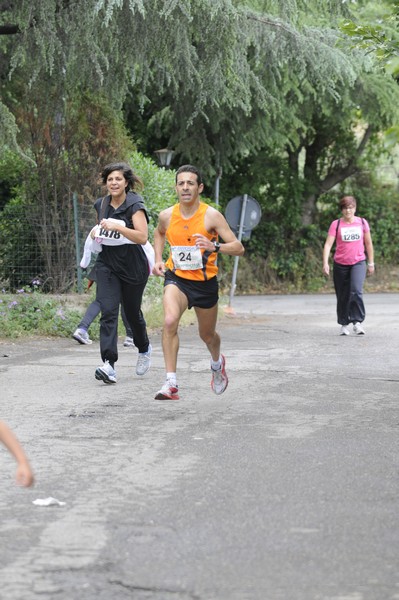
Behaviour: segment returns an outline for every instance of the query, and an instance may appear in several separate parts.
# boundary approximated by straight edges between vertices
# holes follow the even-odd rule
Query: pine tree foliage
[[[34,165],[34,163],[31,158],[22,152],[18,144],[17,140],[18,128],[16,124],[15,117],[7,107],[7,106],[0,102],[0,139],[7,139],[8,143],[8,148],[16,153],[22,153],[23,158]]]
[[[163,124],[168,123],[169,144],[191,160],[213,164],[217,155],[227,168],[236,158],[265,144],[266,140],[275,142],[285,136],[287,130],[296,131],[300,122],[292,122],[286,104],[286,96],[292,89],[296,94],[298,81],[314,95],[326,92],[339,99],[339,87],[354,85],[359,66],[347,52],[336,48],[338,33],[330,29],[304,26],[300,21],[297,1],[284,2],[236,3],[229,14],[226,10],[227,2],[214,2],[213,9],[218,21],[213,31],[211,18],[204,24],[202,5],[199,15],[195,6],[192,11],[192,31],[200,31],[202,43],[194,45],[192,76],[189,69],[172,73],[170,86],[153,88],[150,84],[146,91],[154,106],[150,125],[161,134],[165,129]],[[158,114],[154,102],[157,92],[163,94],[163,101]],[[258,13],[259,4],[263,10],[270,8],[274,13]],[[221,132],[230,131],[232,136],[221,139]],[[187,40],[187,48],[196,40]],[[176,76],[177,88],[173,83]]]
[[[306,79],[311,88],[325,90],[336,96],[338,84],[353,84],[356,72],[347,53],[336,49],[336,33],[331,30],[305,25],[305,14],[326,15],[342,14],[342,4],[337,1],[307,2],[288,0],[283,3],[274,0],[244,3],[227,0],[75,0],[43,0],[33,3],[28,0],[13,3],[7,3],[10,8],[3,13],[2,22],[16,22],[21,33],[9,40],[10,73],[23,72],[29,86],[49,81],[65,96],[71,90],[79,88],[102,91],[117,109],[121,107],[129,90],[134,90],[134,100],[142,109],[155,93],[170,100],[175,134],[171,142],[191,156],[188,127],[194,126],[203,140],[193,158],[212,159],[214,140],[208,140],[207,128],[216,128],[211,122],[237,113],[237,128],[242,116],[249,118],[258,111],[278,120],[284,107],[284,95],[291,77]]]
[[[393,123],[399,105],[397,87],[387,75],[375,73],[372,59],[344,40],[338,24],[349,17],[354,4],[337,0],[90,0],[1,0],[0,26],[13,25],[17,33],[1,40],[4,53],[0,66],[0,77],[10,76],[12,84],[3,98],[0,126],[8,146],[15,145],[17,131],[12,115],[20,127],[19,141],[24,150],[34,152],[36,161],[42,155],[36,151],[41,144],[43,151],[67,160],[62,144],[63,132],[73,120],[70,109],[77,99],[88,94],[105,100],[118,116],[122,106],[133,122],[144,121],[143,127],[157,140],[163,139],[184,159],[200,163],[210,176],[220,163],[227,172],[241,159],[259,152],[285,152],[293,165],[300,151],[309,150],[307,184],[313,209],[318,195],[325,187],[326,178],[334,179],[328,158],[334,145],[330,130],[344,135],[345,128],[353,129],[362,119],[371,123],[374,131]],[[319,152],[319,163],[315,163],[316,148]],[[352,149],[356,155],[356,139]]]

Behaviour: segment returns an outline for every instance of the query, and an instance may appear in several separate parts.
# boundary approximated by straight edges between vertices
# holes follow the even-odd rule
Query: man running
[[[163,302],[164,316],[162,342],[166,374],[166,381],[154,398],[160,400],[179,400],[176,371],[179,345],[178,328],[180,320],[185,310],[194,307],[197,318],[200,338],[204,341],[211,355],[211,387],[215,394],[220,395],[227,389],[228,379],[225,368],[226,360],[220,352],[221,341],[216,329],[218,306],[217,256],[219,252],[226,255],[240,256],[244,254],[244,247],[234,234],[223,215],[217,210],[201,201],[200,195],[204,188],[200,171],[192,165],[184,165],[176,172],[176,191],[179,202],[160,213],[158,225],[154,233],[155,263],[152,274],[165,277]],[[170,247],[170,254],[165,264],[162,257],[166,240]],[[219,235],[223,243],[218,242]]]

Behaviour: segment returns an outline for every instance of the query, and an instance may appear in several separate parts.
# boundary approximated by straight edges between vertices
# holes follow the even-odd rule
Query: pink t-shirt
[[[364,233],[369,232],[370,228],[366,220],[355,216],[353,223],[347,223],[342,219],[339,220],[338,231],[337,230],[338,219],[332,222],[328,231],[328,235],[336,237],[336,245],[334,257],[334,261],[339,264],[348,265],[352,265],[366,259],[364,244]]]

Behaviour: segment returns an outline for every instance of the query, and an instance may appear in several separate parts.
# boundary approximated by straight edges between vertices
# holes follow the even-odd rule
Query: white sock
[[[175,374],[175,372],[167,372],[166,375],[166,379],[174,386],[178,385],[177,384],[176,372]]]
[[[216,370],[220,370],[222,365],[221,357],[219,355],[219,357],[218,361],[213,361],[215,360],[211,359],[211,368],[216,371]]]

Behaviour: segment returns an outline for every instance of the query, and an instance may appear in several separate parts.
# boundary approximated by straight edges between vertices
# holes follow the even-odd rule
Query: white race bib
[[[100,244],[110,245],[114,246],[126,244],[133,244],[133,242],[126,238],[123,234],[118,231],[114,230],[106,230],[101,227],[101,225],[97,225],[95,232],[95,240]],[[123,225],[127,228],[124,222],[121,220],[110,218],[109,221],[116,222]]]
[[[361,227],[359,226],[353,226],[351,227],[341,227],[341,238],[343,242],[355,242],[360,240],[361,238]]]
[[[181,270],[197,270],[203,268],[202,254],[200,249],[195,246],[171,246],[171,252],[174,265],[175,268]]]
[[[94,229],[95,238],[91,239],[91,231],[88,236],[85,243],[84,254],[80,263],[81,268],[86,268],[90,264],[91,256],[91,252],[99,254],[102,250],[102,244],[109,245],[136,244],[117,231],[103,230],[99,224]],[[142,247],[145,253],[147,259],[150,275],[155,262],[155,254],[154,249],[148,240]],[[121,221],[114,219],[109,220],[120,223]]]

